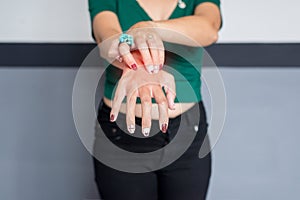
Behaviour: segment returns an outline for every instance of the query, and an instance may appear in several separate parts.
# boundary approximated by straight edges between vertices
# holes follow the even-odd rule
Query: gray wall
[[[74,126],[71,108],[71,95],[76,69],[64,68],[58,69],[0,68],[0,108],[1,112],[0,119],[0,199],[11,200],[23,199],[28,200],[69,200],[98,199],[97,193],[93,178],[92,161],[89,154],[81,143]],[[223,133],[213,152],[213,171],[208,200],[266,200],[299,199],[300,177],[298,170],[300,166],[300,157],[298,149],[299,133],[300,93],[299,89],[300,81],[300,69],[292,68],[270,68],[266,69],[250,68],[221,68],[228,98],[227,117]],[[208,114],[210,113],[209,96],[204,88],[204,99]]]
[[[91,41],[90,30],[90,24],[87,4],[87,0],[29,0],[25,1],[19,0],[0,0],[0,42],[84,42]],[[300,6],[300,1],[296,0],[267,0],[263,1],[257,0],[222,0],[222,9],[224,20],[224,25],[220,33],[220,38],[219,42],[300,42],[300,28],[298,21],[300,17],[298,10]]]

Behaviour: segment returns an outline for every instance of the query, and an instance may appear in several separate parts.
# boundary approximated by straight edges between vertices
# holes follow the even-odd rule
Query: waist
[[[174,118],[182,114],[191,108],[196,104],[196,102],[192,102],[190,103],[175,103],[175,110],[172,110],[168,109],[169,118]],[[158,105],[155,103],[153,103],[152,106],[151,118],[154,120],[158,120],[159,118]],[[142,109],[141,104],[136,104],[135,109],[135,116],[141,118],[142,118]],[[103,97],[103,101],[107,106],[111,108],[112,102],[111,100],[105,97]],[[120,112],[124,114],[126,114],[126,104],[124,103],[122,103],[120,108]]]

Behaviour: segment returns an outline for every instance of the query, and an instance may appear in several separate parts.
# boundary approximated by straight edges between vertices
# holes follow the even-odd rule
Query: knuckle
[[[135,36],[138,38],[142,38],[144,34],[143,35],[143,31],[139,30],[136,30],[135,32]]]
[[[126,117],[128,121],[132,121],[133,118],[134,120],[135,115],[133,114],[135,114],[133,109],[127,109],[126,113]]]
[[[159,102],[159,105],[163,106],[167,105],[167,101],[166,98],[162,98]]]
[[[142,98],[141,100],[143,105],[146,106],[151,106],[151,98]]]
[[[137,36],[135,39],[135,43],[138,45],[140,45],[144,43],[145,43],[145,39],[142,37]]]
[[[159,104],[163,104],[166,103],[166,98],[163,96],[158,96],[155,98],[157,103]]]
[[[125,43],[121,43],[119,46],[119,51],[123,51],[121,52],[125,51],[129,51],[129,46]]]
[[[155,48],[156,49],[157,48],[156,41],[152,39],[149,39],[147,42],[151,49],[152,47],[154,49]]]

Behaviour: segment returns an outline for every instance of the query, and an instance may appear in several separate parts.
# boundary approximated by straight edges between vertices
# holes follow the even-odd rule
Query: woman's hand
[[[170,74],[162,70],[155,74],[150,74],[140,67],[136,71],[130,70],[125,70],[120,80],[119,80],[112,106],[111,115],[110,121],[115,121],[119,112],[122,102],[125,96],[127,97],[127,102],[126,121],[129,133],[133,134],[135,130],[135,114],[136,98],[140,97],[141,101],[142,111],[142,132],[145,136],[149,136],[151,125],[152,98],[155,98],[156,103],[158,104],[159,118],[159,122],[160,130],[165,133],[167,130],[169,117],[168,116],[168,108],[175,109],[174,105],[175,93],[175,86],[174,77]],[[165,95],[162,88],[162,86],[167,94]]]
[[[149,21],[150,22],[140,22],[134,25],[129,29],[127,33],[133,36],[134,39],[135,47],[141,53],[144,66],[149,73],[158,73],[159,70],[163,68],[165,58],[165,54],[163,42],[156,30],[153,22]]]
[[[145,136],[149,136],[151,125],[152,96],[155,100],[158,105],[159,117],[159,124],[161,132],[166,132],[168,125],[168,108],[174,110],[175,108],[174,100],[176,96],[175,84],[174,77],[170,74],[162,70],[154,74],[150,74],[143,69],[142,57],[139,51],[131,52],[137,63],[139,67],[136,71],[124,67],[122,76],[118,83],[114,98],[112,102],[112,108],[110,116],[110,121],[115,121],[119,112],[123,99],[127,96],[127,102],[126,121],[129,133],[134,133],[135,129],[135,112],[136,98],[140,97],[141,101],[142,115],[142,131]],[[164,88],[166,95],[163,93],[162,87]]]
[[[121,62],[123,62],[131,69],[136,70],[138,65],[136,61],[131,52],[131,51],[135,50],[139,51],[142,57],[142,62],[145,68],[150,74],[154,73],[158,73],[162,68],[164,64],[165,56],[163,41],[155,30],[152,22],[139,22],[133,26],[128,30],[126,34],[132,36],[134,41],[132,45],[130,45],[126,42],[120,43],[119,40],[120,35],[115,37],[109,42],[106,43],[111,45],[110,46],[104,45],[106,48],[102,48],[102,51],[108,51],[107,57],[113,60],[117,59]]]

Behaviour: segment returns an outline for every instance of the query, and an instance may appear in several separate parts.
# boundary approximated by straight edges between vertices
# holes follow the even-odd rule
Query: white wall
[[[222,4],[222,10],[224,17],[224,26],[220,34],[220,42],[300,42],[300,28],[299,24],[300,16],[300,0],[263,0],[221,0]]]
[[[0,0],[0,42],[81,42],[92,41],[90,37],[90,22],[89,18],[87,0],[9,0]]]
[[[0,42],[87,42],[92,41],[90,35],[90,24],[87,4],[87,0],[29,0],[25,1],[19,0],[0,0]],[[298,11],[300,7],[300,1],[296,0],[267,0],[263,1],[257,0],[221,0],[224,23],[223,29],[220,33],[220,42],[300,42],[300,28],[299,24],[300,14]]]

